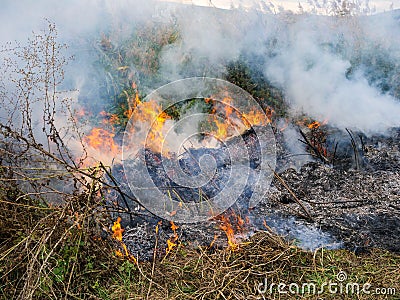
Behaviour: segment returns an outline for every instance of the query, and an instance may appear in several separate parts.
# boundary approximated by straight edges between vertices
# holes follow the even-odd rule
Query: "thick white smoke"
[[[179,72],[180,59],[185,55],[195,55],[206,58],[210,65],[204,65],[204,59],[197,66],[199,75],[216,65],[219,69],[223,63],[241,58],[252,61],[256,57],[263,57],[255,64],[261,65],[267,79],[282,90],[286,97],[292,114],[306,114],[320,121],[325,120],[331,125],[342,129],[349,128],[369,134],[384,133],[388,128],[400,126],[400,102],[387,91],[383,92],[379,85],[382,68],[375,58],[383,55],[379,51],[390,54],[383,63],[393,64],[385,67],[398,69],[400,48],[398,40],[394,37],[400,32],[400,22],[395,17],[397,13],[391,13],[368,17],[350,18],[284,14],[271,16],[252,12],[245,13],[236,11],[230,13],[190,8],[178,14],[178,23],[182,29],[182,42],[178,48],[171,48],[164,54],[164,65],[169,74]],[[358,65],[354,62],[364,57],[372,57],[368,61],[371,65]],[[184,14],[193,11],[193,18]],[[391,78],[393,86],[400,84]],[[374,68],[378,69],[376,76],[370,73],[375,72]]]
[[[366,51],[370,52],[379,51],[375,48],[365,49],[361,48],[379,44],[372,40],[377,34],[371,27],[363,29],[362,20],[358,24],[350,23],[344,23],[348,28],[331,20],[327,24],[319,19],[315,19],[311,22],[305,18],[301,18],[297,23],[287,26],[288,36],[283,47],[276,51],[276,56],[269,60],[266,69],[267,77],[283,88],[293,112],[303,112],[318,120],[326,120],[332,125],[343,129],[347,127],[367,133],[379,133],[391,127],[398,127],[400,123],[400,104],[398,100],[387,94],[383,94],[378,87],[371,85],[360,69],[350,79],[346,75],[351,66],[350,55],[357,55],[357,51]],[[338,53],[332,49],[337,41],[338,35],[343,37],[342,45],[347,48]],[[397,41],[389,42],[390,34],[381,40],[398,49]],[[398,21],[388,33],[400,30]],[[354,32],[354,26],[358,27],[363,32]],[[355,39],[360,44],[355,44]]]
[[[266,14],[256,10],[223,10],[212,8],[176,5],[152,1],[112,1],[92,0],[63,2],[39,1],[4,1],[0,15],[6,27],[0,28],[0,42],[23,40],[31,34],[32,30],[37,31],[45,25],[44,17],[56,23],[61,39],[73,45],[69,50],[76,58],[76,63],[70,66],[66,75],[69,83],[74,88],[84,87],[89,90],[99,91],[98,82],[92,80],[92,75],[104,71],[95,69],[93,62],[98,58],[92,56],[93,44],[101,39],[101,32],[107,32],[116,44],[132,33],[137,24],[174,23],[179,31],[179,40],[175,44],[164,47],[161,52],[160,61],[161,83],[189,76],[221,76],[227,63],[240,59],[251,62],[264,72],[266,78],[281,89],[289,103],[291,114],[304,113],[318,120],[327,120],[329,124],[343,129],[347,127],[370,134],[384,132],[387,128],[400,126],[400,102],[392,96],[392,88],[400,83],[397,77],[389,73],[389,89],[383,90],[379,84],[384,70],[374,76],[374,59],[376,64],[377,51],[381,51],[393,72],[400,68],[400,43],[398,39],[400,28],[398,12],[355,18],[284,14],[275,15]],[[371,66],[363,64],[362,57],[370,57]],[[94,98],[100,92],[93,92]]]

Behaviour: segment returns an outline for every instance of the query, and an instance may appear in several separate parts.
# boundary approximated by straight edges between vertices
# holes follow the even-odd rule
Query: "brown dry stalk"
[[[306,208],[301,202],[292,190],[278,173],[274,170],[268,165],[271,170],[274,174],[274,175],[281,183],[287,190],[292,196],[296,202],[303,210],[306,214],[309,220],[313,221],[313,219],[310,213]]]

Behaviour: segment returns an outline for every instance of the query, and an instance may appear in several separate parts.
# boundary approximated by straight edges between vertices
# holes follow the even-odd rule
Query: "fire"
[[[312,130],[320,128],[322,126],[327,124],[328,123],[328,119],[325,119],[325,120],[321,122],[317,121],[309,122],[311,121],[306,118],[301,121],[298,122],[299,125],[306,125],[308,128]]]
[[[126,245],[122,240],[122,238],[124,230],[121,226],[120,221],[121,223],[121,219],[119,216],[111,228],[113,233],[112,238],[119,242],[120,245],[123,251],[119,250],[115,250],[115,254],[119,257],[125,257],[129,260],[135,263],[137,263],[137,261],[135,257],[129,253],[129,252]]]
[[[101,111],[98,115],[99,115],[98,125],[90,130],[83,138],[81,144],[77,146],[82,152],[86,152],[87,156],[83,159],[77,158],[77,164],[81,167],[89,167],[97,165],[99,161],[101,161],[106,164],[110,164],[112,160],[116,158],[121,152],[121,148],[114,140],[115,135],[114,132],[114,126],[120,123],[118,115],[109,113],[105,111]],[[75,110],[75,117],[76,122],[82,122],[82,124],[88,121],[86,117],[94,116],[90,111],[86,111],[82,106],[77,110]]]
[[[115,143],[114,138],[115,134],[102,128],[93,128],[90,133],[90,134],[84,137],[84,142],[91,148],[100,154],[99,156],[107,155],[110,156],[115,156],[119,154],[121,150],[119,146]]]
[[[217,131],[214,132],[217,138],[224,140],[227,136],[228,138],[228,134],[229,124],[226,122],[220,122],[216,117],[214,120],[214,123],[217,127]]]
[[[219,227],[224,231],[227,237],[228,241],[228,248],[233,251],[237,251],[239,249],[239,245],[235,237],[235,233],[234,232],[233,227],[228,218],[223,215],[221,215],[220,218],[221,223]]]
[[[176,224],[172,221],[170,221],[172,232],[173,230],[173,236],[169,239],[167,241],[166,256],[171,251],[177,246],[178,235],[176,231],[179,227],[180,226],[174,225]]]
[[[116,221],[114,223],[112,227],[113,236],[112,237],[117,240],[120,241],[122,241],[122,235],[124,231],[124,229],[122,229],[120,222],[121,222],[121,218],[119,216]]]
[[[136,107],[142,103],[140,100],[139,95],[139,94],[136,90],[134,99],[130,98],[128,94],[127,93],[128,105],[128,110],[127,108],[124,112],[124,114],[128,119],[132,117],[133,114]],[[132,88],[137,89],[137,87],[135,83],[132,83]]]
[[[221,102],[214,101],[209,98],[205,99],[206,103],[212,103],[214,107],[211,112],[213,115],[210,121],[216,126],[216,130],[213,131],[214,136],[219,139],[223,140],[234,135],[238,132],[242,132],[246,129],[250,129],[252,126],[259,125],[259,126],[266,125],[271,122],[272,116],[274,112],[272,109],[268,108],[266,109],[265,113],[258,110],[254,108],[249,108],[248,112],[239,112],[232,107],[233,99],[229,97],[225,97]],[[223,112],[223,116],[218,117],[217,112]],[[222,117],[223,121],[220,121]]]
[[[219,228],[224,231],[228,241],[228,247],[231,251],[235,251],[239,250],[239,242],[237,237],[237,233],[243,234],[246,230],[246,226],[251,222],[247,216],[244,218],[231,209],[228,210],[228,211],[220,215],[215,218],[220,223]]]
[[[271,118],[267,117],[261,113],[253,111],[248,112],[250,113],[243,113],[242,118],[244,122],[250,123],[250,127],[252,125],[266,125],[271,122]]]
[[[138,93],[136,91],[134,99],[129,101],[129,107],[124,113],[128,118],[132,118],[135,122],[134,126],[132,126],[130,134],[135,134],[135,130],[140,130],[140,124],[145,123],[151,126],[150,130],[147,134],[147,140],[142,142],[145,147],[152,150],[154,152],[160,153],[165,139],[164,134],[166,121],[172,119],[166,112],[164,112],[161,106],[153,100],[146,102],[142,102],[139,97]]]
[[[315,121],[311,123],[307,126],[309,129],[316,129],[320,127],[321,125],[321,123],[317,121]]]
[[[130,145],[136,149],[136,147],[144,147],[151,150],[156,153],[162,153],[166,156],[170,156],[171,148],[165,140],[166,134],[172,125],[172,117],[165,112],[160,104],[153,100],[143,102],[140,98],[136,83],[132,82],[132,93],[125,91],[127,102],[124,108],[124,116],[129,119],[132,119],[133,123],[128,132],[131,136],[131,140],[136,140],[137,136],[142,142]],[[221,140],[225,140],[245,131],[255,125],[265,125],[271,122],[273,110],[268,108],[265,113],[250,107],[247,112],[240,112],[235,109],[233,99],[229,97],[224,97],[222,101],[216,101],[210,98],[205,99],[206,103],[212,104],[212,109],[209,124],[214,128],[209,136]],[[86,149],[89,159],[80,165],[85,166],[89,166],[99,161],[109,164],[122,153],[121,146],[115,142],[114,126],[123,124],[125,118],[102,110],[100,113],[100,126],[94,128],[83,138],[83,142],[87,145]],[[78,117],[84,117],[87,113],[82,109],[76,112]],[[146,138],[144,141],[142,129],[150,126],[150,130],[146,133]],[[204,141],[206,145],[208,141]]]
[[[206,99],[206,103],[213,103],[213,108],[211,112],[213,114],[210,121],[212,123],[216,126],[216,130],[213,131],[213,134],[217,139],[224,140],[229,137],[234,135],[236,127],[237,126],[233,125],[238,123],[233,121],[239,120],[238,116],[236,112],[232,106],[233,99],[229,97],[225,97],[221,102],[217,102],[210,99]],[[218,116],[217,111],[223,112],[223,116]]]
[[[313,151],[316,155],[321,156],[326,159],[329,159],[331,155],[328,151],[326,143],[326,137],[327,133],[322,127],[322,126],[327,124],[329,120],[325,119],[323,122],[315,121],[314,121],[310,123],[310,120],[304,119],[297,122],[298,124],[303,126],[307,126],[308,129],[310,129],[308,140],[308,142],[311,147]]]
[[[177,245],[178,244],[174,243],[171,239],[168,239],[167,242],[166,254],[167,254],[174,249]]]

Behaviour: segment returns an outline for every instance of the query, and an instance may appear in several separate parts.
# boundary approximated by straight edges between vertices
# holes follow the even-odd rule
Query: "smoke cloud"
[[[342,129],[349,128],[369,134],[384,133],[388,128],[400,126],[399,80],[400,56],[400,43],[398,39],[400,28],[400,13],[396,11],[369,16],[351,18],[347,17],[315,16],[307,14],[297,15],[287,12],[275,15],[262,12],[256,9],[237,9],[229,10],[164,3],[157,1],[108,1],[94,0],[82,2],[73,0],[66,3],[43,1],[4,1],[0,15],[5,24],[11,25],[0,29],[0,42],[23,40],[33,32],[43,28],[45,17],[56,24],[61,39],[71,45],[69,51],[76,59],[67,70],[67,83],[72,87],[86,92],[86,101],[94,100],[101,92],[101,87],[95,77],[107,77],[103,70],[96,68],[93,46],[101,37],[102,32],[107,32],[114,43],[122,43],[139,25],[164,23],[174,25],[180,34],[177,42],[163,47],[159,59],[159,80],[145,87],[148,91],[160,84],[190,76],[223,76],[226,64],[240,59],[262,72],[268,81],[283,91],[292,115],[305,114],[317,120],[327,120],[328,124]],[[130,66],[134,75],[136,67]]]

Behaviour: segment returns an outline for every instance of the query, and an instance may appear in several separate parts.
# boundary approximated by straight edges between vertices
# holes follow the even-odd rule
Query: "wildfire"
[[[271,122],[271,119],[260,113],[253,111],[248,112],[250,113],[243,113],[242,118],[244,122],[246,122],[250,123],[250,127],[252,125],[266,125]]]
[[[122,241],[122,235],[124,231],[124,229],[122,229],[120,222],[121,222],[121,218],[119,216],[116,221],[114,223],[112,227],[113,236],[112,237],[117,240],[120,241]]]
[[[127,108],[124,112],[124,114],[128,119],[132,117],[133,114],[136,107],[142,103],[140,100],[138,90],[137,92],[137,87],[135,83],[132,83],[132,88],[136,90],[134,98],[129,97],[128,93],[127,95],[128,103],[128,110]]]
[[[165,140],[164,133],[166,130],[165,125],[166,121],[172,119],[162,108],[156,101],[152,100],[146,102],[142,102],[139,97],[138,93],[136,91],[134,99],[129,101],[129,108],[125,111],[124,115],[134,120],[135,124],[130,129],[130,134],[134,135],[138,129],[139,132],[142,124],[147,124],[151,126],[150,130],[147,134],[147,139],[144,141],[142,141],[142,145],[154,152],[160,153],[162,149],[162,146]]]
[[[120,146],[115,143],[114,138],[115,134],[105,129],[96,127],[91,130],[90,134],[86,135],[82,140],[88,145],[87,151],[89,156],[97,160],[100,160],[108,164],[114,157],[118,156],[121,152]],[[84,165],[89,164],[89,166],[92,162],[91,160]]]
[[[311,120],[307,118],[305,118],[303,119],[298,121],[297,124],[303,126],[307,126],[309,129],[314,130],[315,130],[328,123],[328,119],[326,119],[321,122],[317,121],[312,121],[311,123]]]
[[[244,129],[249,129],[253,126],[258,125],[266,125],[271,122],[272,116],[274,112],[272,109],[268,108],[266,109],[265,114],[256,109],[249,108],[248,112],[239,112],[232,107],[233,99],[229,97],[225,97],[221,102],[216,102],[209,98],[205,99],[206,103],[212,103],[214,107],[212,111],[211,111],[213,115],[210,121],[215,124],[216,128],[213,132],[214,136],[219,139],[223,140],[236,134],[236,132],[243,132]],[[218,116],[217,111],[223,113],[223,116]],[[223,121],[220,121],[222,117]]]
[[[129,145],[134,148],[142,146],[156,153],[162,153],[166,156],[170,156],[171,148],[167,143],[165,136],[173,123],[168,121],[174,119],[165,112],[160,104],[153,100],[144,102],[140,99],[136,84],[132,82],[132,88],[135,94],[129,94],[128,91],[124,91],[127,98],[127,107],[124,111],[124,115],[133,121],[128,133],[131,137],[131,140],[140,140],[140,143]],[[266,112],[267,116],[262,112],[249,108],[248,112],[238,112],[233,105],[233,99],[229,97],[225,97],[222,101],[218,102],[209,98],[204,100],[213,105],[209,122],[214,128],[210,136],[221,140],[225,140],[230,137],[234,136],[255,125],[265,125],[271,122],[272,110],[268,108]],[[108,161],[118,156],[121,152],[121,148],[114,140],[115,134],[113,131],[114,126],[122,122],[118,115],[109,113],[103,111],[99,114],[103,118],[101,122],[103,126],[94,128],[91,131],[83,140],[88,146],[87,151],[90,156],[97,160]],[[147,139],[142,139],[145,132]],[[145,127],[146,132],[142,131]]]
[[[114,138],[115,134],[104,129],[100,128],[93,128],[90,133],[90,134],[84,137],[84,141],[91,147],[95,149],[103,152],[115,154],[119,153],[120,149],[118,145],[114,142]]]
[[[309,147],[312,152],[320,158],[325,160],[329,160],[334,154],[329,153],[327,148],[326,139],[327,133],[322,126],[328,123],[327,119],[321,122],[315,121],[310,122],[310,120],[306,118],[297,122],[298,125],[305,126],[310,130],[306,137],[305,136],[305,141]]]
[[[135,263],[137,263],[137,261],[135,257],[129,253],[126,244],[122,241],[122,237],[124,230],[121,226],[120,221],[121,223],[121,219],[119,216],[116,221],[114,223],[111,229],[112,229],[113,235],[112,234],[113,239],[114,239],[119,242],[119,243],[122,248],[123,252],[119,250],[115,250],[115,254],[119,257],[125,257],[129,260]]]
[[[222,140],[228,137],[229,124],[226,122],[221,122],[216,118],[214,119],[214,123],[217,127],[217,130],[213,133],[215,134],[217,138],[222,139]]]

